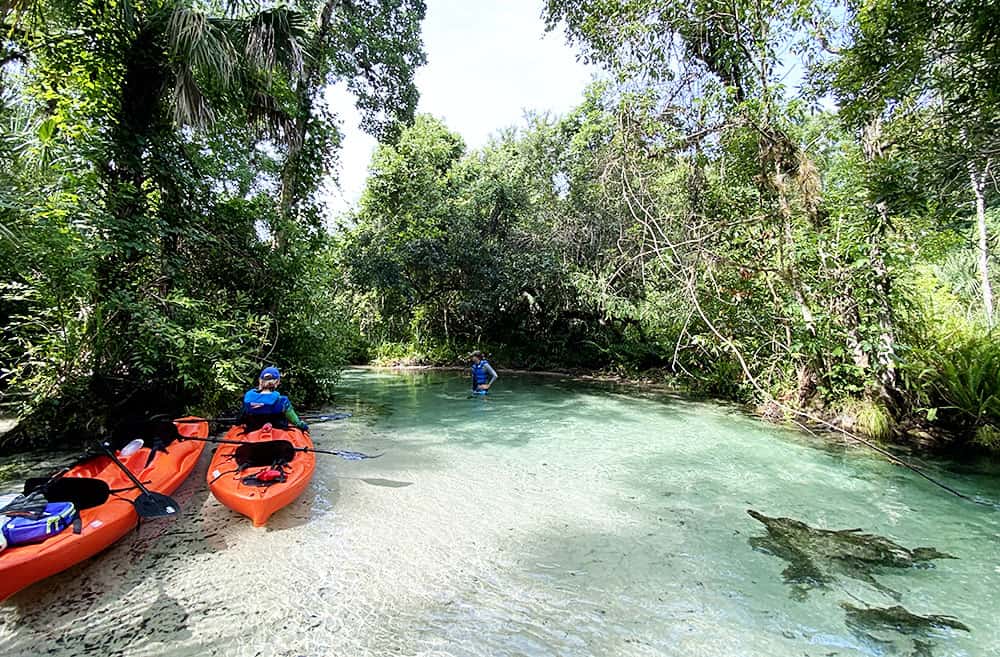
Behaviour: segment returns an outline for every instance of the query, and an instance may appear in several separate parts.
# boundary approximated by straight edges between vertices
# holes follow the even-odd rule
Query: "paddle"
[[[169,496],[159,493],[149,491],[142,483],[115,455],[109,444],[105,442],[100,444],[106,454],[118,468],[122,470],[135,486],[142,492],[132,501],[138,515],[142,518],[151,518],[172,516],[177,514],[180,508],[178,504]]]
[[[179,440],[192,440],[211,443],[221,444],[244,445],[260,445],[268,443],[287,443],[290,449],[294,451],[338,456],[347,460],[361,460],[378,458],[384,454],[371,455],[360,452],[356,452],[341,450],[325,450],[306,447],[296,447],[288,441],[281,440],[271,441],[242,441],[222,439],[191,437],[182,436]]]
[[[216,418],[192,419],[180,419],[171,421],[178,423],[195,423],[206,422],[220,424],[238,424],[242,422],[244,418],[230,417],[220,417]],[[339,420],[351,417],[352,413],[335,413],[327,415],[300,415],[300,419],[307,421],[313,424],[329,421]]]
[[[316,415],[304,414],[300,416],[300,418],[314,423],[318,422],[339,420],[352,417],[352,414],[348,412],[336,413],[325,415]]]

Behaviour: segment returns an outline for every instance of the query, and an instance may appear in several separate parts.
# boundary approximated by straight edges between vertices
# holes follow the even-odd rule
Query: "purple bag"
[[[13,546],[40,542],[62,531],[71,525],[77,512],[72,502],[51,502],[46,505],[40,517],[34,518],[23,516],[11,516],[3,526],[2,531],[9,546]]]

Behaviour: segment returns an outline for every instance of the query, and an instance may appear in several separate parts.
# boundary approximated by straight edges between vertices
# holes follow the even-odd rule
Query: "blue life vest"
[[[489,364],[487,360],[483,359],[478,363],[471,366],[473,386],[474,391],[479,385],[488,383],[490,377],[485,369]]]
[[[256,389],[250,389],[245,395],[243,401],[243,414],[248,415],[273,415],[278,416],[283,414],[290,404],[289,399],[275,391],[261,392]]]

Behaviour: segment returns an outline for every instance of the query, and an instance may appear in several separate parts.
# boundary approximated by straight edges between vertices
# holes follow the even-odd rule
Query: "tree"
[[[41,0],[2,6],[9,54],[20,63],[4,80],[25,114],[45,128],[29,138],[41,150],[49,197],[63,199],[56,213],[44,203],[15,202],[9,223],[32,253],[51,253],[44,266],[11,274],[3,306],[12,368],[6,375],[11,394],[29,393],[34,402],[21,408],[40,422],[60,415],[60,428],[70,429],[72,417],[96,427],[102,418],[155,404],[172,413],[188,406],[219,407],[265,358],[285,365],[291,387],[305,403],[327,397],[347,349],[337,345],[344,325],[332,309],[334,274],[325,269],[325,242],[316,195],[337,140],[331,114],[313,100],[327,81],[349,79],[362,90],[362,102],[382,104],[368,116],[374,126],[405,120],[415,103],[412,70],[423,60],[416,28],[423,13],[422,3],[344,3],[339,18],[324,25],[318,16],[327,5],[304,1],[292,6],[259,3],[121,2]],[[70,306],[58,316],[46,313],[61,266],[79,264],[70,280]],[[10,186],[28,186],[28,157],[17,155]],[[42,224],[62,236],[61,251],[43,249]],[[65,155],[76,167],[66,176],[66,162],[51,157]],[[267,229],[285,248],[271,249]],[[45,428],[26,422],[22,435]],[[75,349],[57,349],[72,335]]]
[[[289,146],[282,170],[281,183],[282,215],[286,223],[294,220],[295,203],[307,201],[309,194],[325,171],[323,164],[338,140],[330,126],[331,118],[316,110],[318,97],[326,86],[343,82],[355,95],[365,129],[381,139],[392,137],[401,125],[411,123],[418,96],[413,80],[414,70],[426,61],[421,49],[420,24],[426,11],[423,0],[402,0],[398,2],[326,0],[320,4],[317,23],[305,46],[305,64],[294,83],[295,105],[288,137]],[[284,240],[284,227],[275,226],[276,242],[280,246]]]
[[[852,26],[840,56],[829,68],[831,89],[838,95],[846,121],[870,135],[883,132],[883,126],[891,124],[894,151],[898,152],[900,146],[934,163],[928,188],[946,191],[961,186],[971,189],[978,236],[978,262],[984,318],[988,327],[993,325],[993,294],[989,271],[989,240],[986,218],[988,188],[986,184],[1000,147],[1000,51],[997,46],[1000,9],[994,3],[948,2],[933,0],[905,3],[891,3],[862,0],[848,3]],[[876,149],[882,158],[892,157],[887,144]],[[899,202],[922,200],[911,195],[900,195]],[[876,192],[885,195],[890,189],[882,188]]]

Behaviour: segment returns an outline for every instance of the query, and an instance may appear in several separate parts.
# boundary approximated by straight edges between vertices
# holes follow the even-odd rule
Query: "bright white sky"
[[[461,134],[469,148],[481,147],[497,129],[519,124],[526,110],[563,114],[578,104],[596,69],[576,62],[574,50],[566,44],[561,30],[546,34],[541,20],[542,0],[428,0],[422,35],[429,63],[417,71],[416,82],[421,95],[417,111],[442,118],[450,129]],[[340,156],[340,190],[330,189],[330,213],[339,213],[354,204],[361,194],[375,140],[358,129],[358,115],[348,94],[342,90],[330,89],[326,97],[342,117],[345,140]]]

